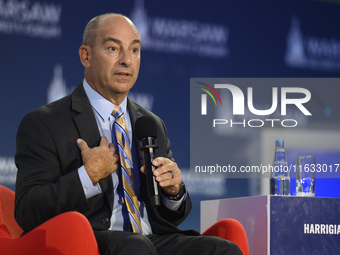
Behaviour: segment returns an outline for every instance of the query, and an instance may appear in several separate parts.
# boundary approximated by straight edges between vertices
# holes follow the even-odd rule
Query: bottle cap
[[[279,145],[283,146],[284,144],[284,140],[276,140],[276,145]]]

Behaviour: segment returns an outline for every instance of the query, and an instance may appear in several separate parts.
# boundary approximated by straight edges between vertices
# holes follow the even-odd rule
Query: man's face
[[[136,81],[138,76],[140,63],[141,38],[135,27],[130,21],[123,17],[117,16],[102,18],[99,22],[94,45],[90,47],[89,62],[89,66],[85,72],[85,77],[90,85],[99,93],[106,98],[116,104],[119,104],[125,97]]]

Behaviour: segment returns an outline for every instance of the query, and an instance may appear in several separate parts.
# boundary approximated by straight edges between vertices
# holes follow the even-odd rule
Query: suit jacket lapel
[[[72,98],[72,109],[79,113],[74,118],[75,125],[76,125],[79,132],[80,136],[88,145],[91,148],[98,146],[100,143],[100,139],[101,139],[99,131],[91,105],[83,88],[83,82],[81,82],[71,94]],[[113,205],[113,187],[112,178],[110,174],[108,177],[99,181],[102,191],[103,191],[111,210]]]
[[[89,101],[83,88],[83,84],[81,82],[72,93],[72,109],[79,113],[74,119],[76,125],[82,139],[85,140],[90,148],[94,147],[99,145],[100,141],[100,134],[98,128],[92,108]]]
[[[142,166],[144,165],[143,157],[143,153],[140,149],[142,145],[141,141],[138,140],[135,134],[136,134],[135,129],[135,123],[138,118],[142,116],[142,114],[138,105],[136,104],[128,98],[127,99],[127,107],[129,112],[132,129],[133,137],[134,137],[134,141],[136,145],[137,153],[139,161],[139,165]]]

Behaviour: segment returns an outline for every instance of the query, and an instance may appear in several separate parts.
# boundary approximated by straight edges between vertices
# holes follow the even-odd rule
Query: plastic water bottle
[[[289,171],[286,158],[284,147],[284,141],[282,140],[276,140],[276,144],[274,160],[270,184],[270,194],[273,195],[285,195],[289,196],[290,194],[290,180]]]

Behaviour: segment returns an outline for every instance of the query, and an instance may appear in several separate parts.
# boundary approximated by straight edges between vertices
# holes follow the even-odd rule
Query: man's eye
[[[110,47],[108,48],[110,51],[114,51],[113,52],[117,50],[116,47]]]
[[[139,52],[139,48],[133,48],[132,51],[134,53],[138,53]]]

